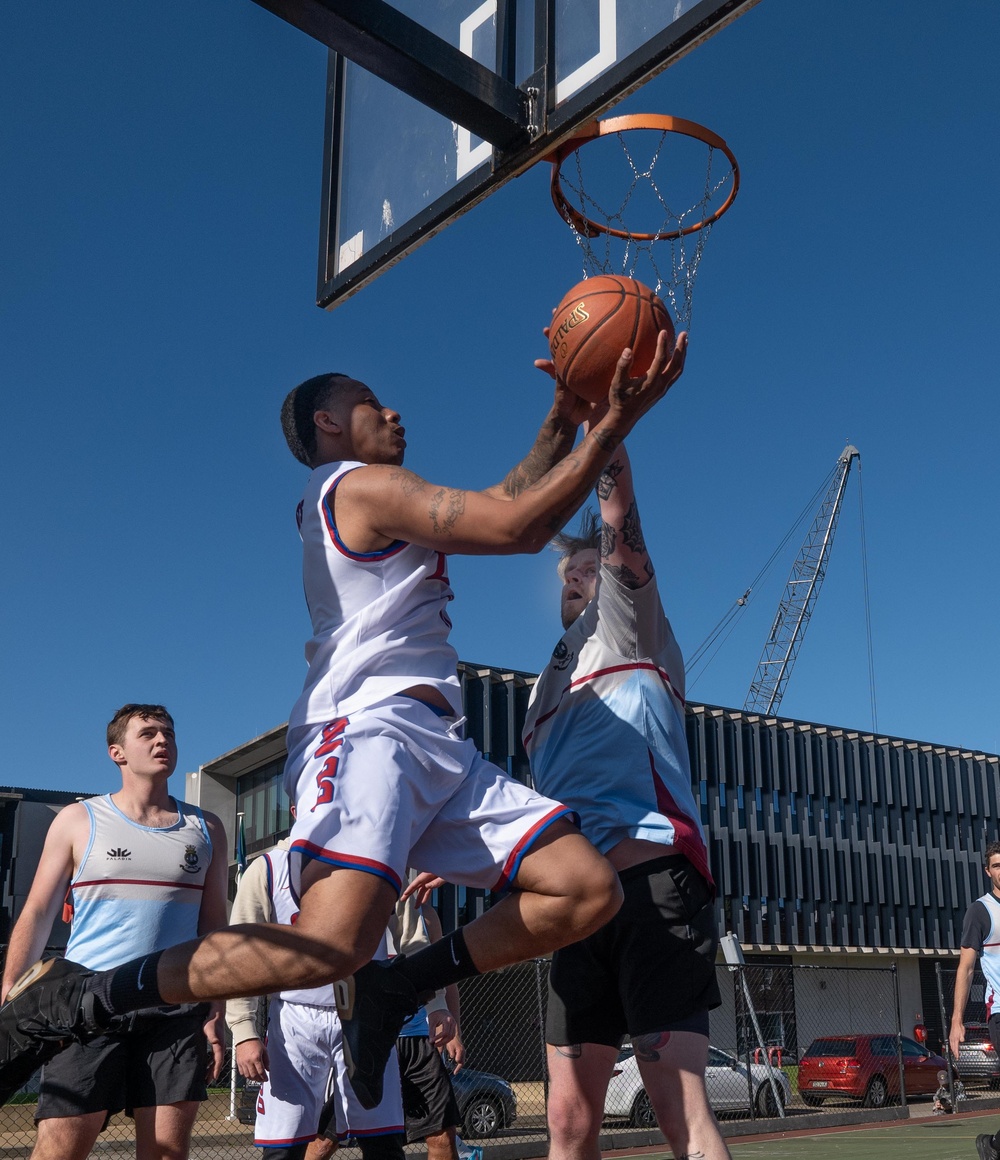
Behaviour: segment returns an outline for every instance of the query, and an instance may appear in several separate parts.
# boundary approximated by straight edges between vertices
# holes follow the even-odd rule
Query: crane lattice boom
[[[744,710],[772,715],[778,710],[825,575],[849,474],[854,459],[861,459],[855,446],[848,445],[840,456],[830,485],[790,573],[786,587],[744,705]]]

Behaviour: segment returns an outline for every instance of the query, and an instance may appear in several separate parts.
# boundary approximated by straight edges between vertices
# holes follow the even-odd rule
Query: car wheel
[[[820,1107],[823,1102],[822,1098],[809,1094],[801,1093],[802,1100],[806,1106],[814,1108]]]
[[[637,1095],[632,1108],[630,1120],[633,1127],[640,1128],[653,1128],[657,1127],[656,1117],[649,1096],[644,1090]]]
[[[765,1080],[758,1088],[756,1099],[756,1106],[758,1114],[763,1117],[774,1117],[780,1114],[779,1107],[784,1108],[784,1097],[781,1087],[776,1084],[777,1090],[777,1101],[769,1081]]]
[[[466,1107],[463,1120],[462,1136],[470,1139],[491,1137],[504,1127],[504,1116],[503,1109],[499,1101],[487,1094],[480,1094],[473,1097]]]
[[[870,1108],[882,1108],[888,1103],[888,1090],[884,1077],[876,1076],[870,1081],[863,1100],[863,1106]]]

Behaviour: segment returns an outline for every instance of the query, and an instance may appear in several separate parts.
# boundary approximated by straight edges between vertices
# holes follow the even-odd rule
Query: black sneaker
[[[93,1017],[93,994],[85,989],[94,972],[65,959],[55,958],[37,962],[19,978],[9,991],[6,1002],[0,1010],[0,1104],[5,1103],[31,1076],[35,1071],[71,1042],[90,1038],[102,1031]]]
[[[998,1154],[993,1144],[993,1135],[989,1133],[976,1135],[976,1149],[980,1160],[998,1160]]]
[[[399,1033],[407,1019],[416,1012],[419,1002],[416,991],[407,979],[383,961],[372,961],[350,976],[334,984],[336,1003],[343,1031],[343,1048],[348,1079],[361,1105],[367,1109],[373,1109],[381,1102],[385,1069]]]

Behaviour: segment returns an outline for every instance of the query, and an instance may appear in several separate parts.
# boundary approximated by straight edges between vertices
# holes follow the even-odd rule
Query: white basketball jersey
[[[980,958],[980,965],[986,980],[986,988],[984,997],[988,1019],[994,1013],[1000,994],[1000,903],[991,891],[980,897],[978,901],[984,905],[991,920],[991,927],[984,941]]]
[[[288,851],[278,847],[263,855],[266,864],[268,892],[271,898],[277,923],[284,925],[295,924],[299,912],[289,888]],[[279,996],[283,1001],[319,1007],[335,1007],[333,984],[316,988],[288,990],[279,992]]]
[[[266,867],[267,887],[273,906],[275,922],[285,925],[292,925],[298,920],[299,909],[295,903],[289,885],[289,851],[279,846],[263,855]],[[278,997],[283,1001],[317,1007],[335,1007],[335,1001],[333,983],[314,988],[280,991]],[[386,935],[384,934],[373,958],[384,959],[388,956]]]
[[[353,552],[340,540],[335,520],[335,493],[345,474],[365,465],[355,462],[335,462],[313,470],[297,514],[303,546],[303,581],[314,633],[305,650],[309,669],[304,689],[290,716],[289,726],[322,723],[375,704],[411,686],[423,683],[439,690],[459,716],[462,712],[456,653],[447,640],[451,625],[446,608],[453,595],[448,582],[445,554],[399,540],[384,549],[366,553]]]

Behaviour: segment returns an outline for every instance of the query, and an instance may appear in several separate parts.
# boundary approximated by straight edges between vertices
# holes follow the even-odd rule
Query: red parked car
[[[900,1094],[900,1069],[896,1035],[883,1033],[831,1036],[815,1039],[799,1061],[798,1090],[807,1106],[815,1107],[830,1098],[860,1099],[866,1107],[879,1108]],[[946,1060],[912,1039],[900,1036],[906,1098],[921,1094],[933,1094],[938,1086],[938,1072],[947,1068]]]

